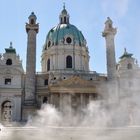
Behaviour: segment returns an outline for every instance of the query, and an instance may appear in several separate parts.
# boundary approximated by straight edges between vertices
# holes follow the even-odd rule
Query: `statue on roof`
[[[10,47],[8,48],[14,48],[11,46],[13,46],[11,41],[10,43]]]
[[[133,54],[132,53],[128,53],[126,48],[124,48],[124,53],[120,58],[120,59],[127,58],[132,58]]]

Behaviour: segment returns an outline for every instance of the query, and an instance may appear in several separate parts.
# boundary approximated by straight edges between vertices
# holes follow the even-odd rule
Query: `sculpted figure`
[[[109,29],[112,28],[112,24],[113,24],[112,20],[108,17],[107,16],[107,21],[105,23],[105,29]]]

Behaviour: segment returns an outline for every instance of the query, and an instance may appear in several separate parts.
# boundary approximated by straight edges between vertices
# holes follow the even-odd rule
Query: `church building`
[[[52,104],[59,110],[65,114],[69,112],[76,114],[78,112],[82,112],[82,109],[87,106],[90,101],[100,100],[107,101],[109,96],[113,94],[113,96],[110,102],[116,102],[123,99],[127,95],[131,96],[133,90],[133,86],[140,83],[140,69],[136,60],[131,53],[128,53],[126,49],[121,57],[119,62],[116,62],[115,53],[115,44],[114,39],[117,32],[117,29],[113,27],[113,21],[108,17],[105,23],[105,26],[103,30],[102,35],[105,39],[106,49],[106,59],[107,75],[98,73],[94,71],[90,71],[89,64],[89,58],[90,58],[86,40],[84,36],[80,30],[70,22],[70,17],[64,5],[59,17],[59,24],[52,28],[51,28],[46,37],[46,40],[44,44],[42,49],[41,62],[41,72],[36,72],[36,45],[37,35],[39,32],[39,26],[36,15],[32,12],[28,19],[28,23],[26,23],[27,42],[26,66],[26,70],[23,69],[22,62],[19,55],[18,56],[16,51],[11,42],[9,47],[5,49],[5,53],[0,55],[0,122],[18,122],[27,121],[29,115],[34,115],[37,110],[41,108],[42,104]],[[138,87],[135,91],[137,95],[140,91]],[[108,84],[110,86],[108,89]]]

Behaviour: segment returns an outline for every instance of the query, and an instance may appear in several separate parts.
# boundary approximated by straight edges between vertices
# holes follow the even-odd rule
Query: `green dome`
[[[46,38],[46,40],[45,44],[44,49],[46,49],[52,46],[57,45],[75,45],[84,46],[86,45],[86,41],[81,31],[78,30],[74,25],[68,24],[58,24],[58,25],[50,30]]]

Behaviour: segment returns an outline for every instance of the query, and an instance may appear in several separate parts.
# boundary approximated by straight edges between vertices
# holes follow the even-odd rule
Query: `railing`
[[[86,71],[80,70],[66,69],[56,69],[58,70],[53,70],[46,72],[38,72],[35,74],[39,75],[46,74],[55,73],[68,74],[81,74],[90,75],[94,75],[106,77],[108,75],[103,73],[98,73],[95,71]]]

